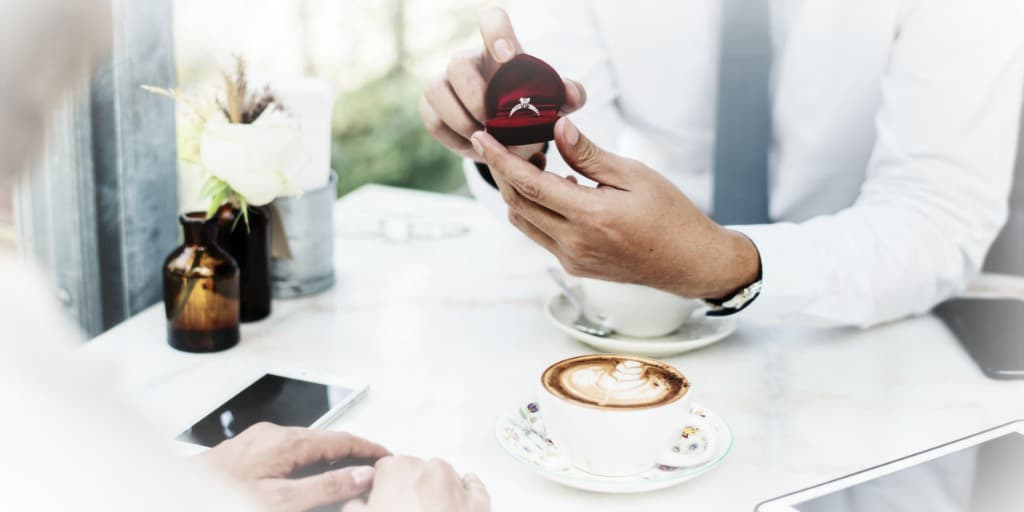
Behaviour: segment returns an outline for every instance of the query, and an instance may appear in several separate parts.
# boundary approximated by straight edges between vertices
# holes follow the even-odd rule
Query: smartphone
[[[1024,472],[1024,420],[998,427],[913,455],[762,503],[755,508],[756,512],[879,512],[902,511],[954,512],[1018,512],[1024,509],[1024,487],[1021,483]]]
[[[228,398],[219,406],[200,417],[177,437],[178,441],[204,447],[212,447],[237,435],[254,424],[265,421],[285,426],[320,428],[327,425],[366,393],[366,386],[348,386],[340,384],[328,376],[311,374],[307,372],[275,372],[265,374],[245,384],[243,388]]]
[[[935,310],[936,315],[943,321],[959,340],[975,362],[987,376],[996,379],[1024,379],[1024,301],[1016,299],[1002,298],[956,298],[948,301],[938,306]]]

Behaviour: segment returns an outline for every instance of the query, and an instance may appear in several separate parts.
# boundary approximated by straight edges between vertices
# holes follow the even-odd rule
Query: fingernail
[[[470,137],[470,141],[474,149],[479,155],[484,156],[484,149],[482,145],[478,140],[476,134]]]
[[[565,86],[567,90],[571,89],[575,92],[573,93],[575,96],[579,96],[579,89],[576,84],[572,80],[563,78],[563,81]]]
[[[370,482],[373,478],[375,471],[374,467],[370,466],[361,466],[353,469],[351,474],[354,484],[358,486],[362,486]]]
[[[565,138],[567,143],[572,146],[576,145],[579,140],[580,135],[578,130],[572,122],[567,119],[563,120],[564,126],[564,130]]]
[[[494,44],[494,57],[499,62],[504,62],[510,59],[514,56],[514,51],[510,42],[505,39],[498,39]]]

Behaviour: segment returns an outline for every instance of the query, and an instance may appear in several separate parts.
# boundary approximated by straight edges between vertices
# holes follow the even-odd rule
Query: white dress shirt
[[[1006,217],[1024,85],[1024,2],[1019,0],[772,0],[774,135],[769,157],[771,225],[731,226],[751,238],[760,252],[763,270],[762,294],[741,316],[759,322],[866,326],[922,312],[961,290],[976,273]],[[637,158],[665,175],[705,211],[711,211],[713,160],[722,0],[655,1],[511,0],[513,25],[526,51],[548,61],[564,76],[578,80],[587,88],[588,104],[572,118],[588,136],[610,151]],[[473,195],[500,208],[497,195],[468,164],[466,175]],[[552,149],[548,169],[562,175],[572,172]]]

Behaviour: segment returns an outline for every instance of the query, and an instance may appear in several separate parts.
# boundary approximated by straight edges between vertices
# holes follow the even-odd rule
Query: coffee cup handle
[[[670,468],[687,468],[701,465],[711,460],[717,452],[718,438],[716,430],[710,422],[695,409],[688,416],[684,425],[679,439],[669,452],[658,459],[658,466]]]

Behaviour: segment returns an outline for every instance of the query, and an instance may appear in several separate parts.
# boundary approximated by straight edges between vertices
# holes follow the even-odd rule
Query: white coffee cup
[[[710,441],[713,435],[702,419],[691,415],[691,396],[688,383],[682,373],[668,364],[650,359],[632,356],[611,354],[596,354],[567,359],[554,364],[542,374],[538,403],[540,414],[548,436],[557,447],[567,454],[572,464],[584,471],[601,476],[629,476],[645,471],[666,460],[671,464],[672,448],[680,438],[683,429],[688,426],[697,426],[705,430]],[[556,372],[566,372],[565,368],[599,368],[607,362],[616,368],[637,363],[646,372],[648,368],[676,376],[681,384],[680,392],[670,394],[656,402],[631,406],[604,406],[579,400],[557,389],[560,376]]]
[[[688,299],[656,289],[639,285],[611,282],[581,277],[580,283],[583,293],[585,315],[591,320],[607,326],[626,336],[644,338],[664,336],[676,330],[686,322],[703,303],[698,300]]]

